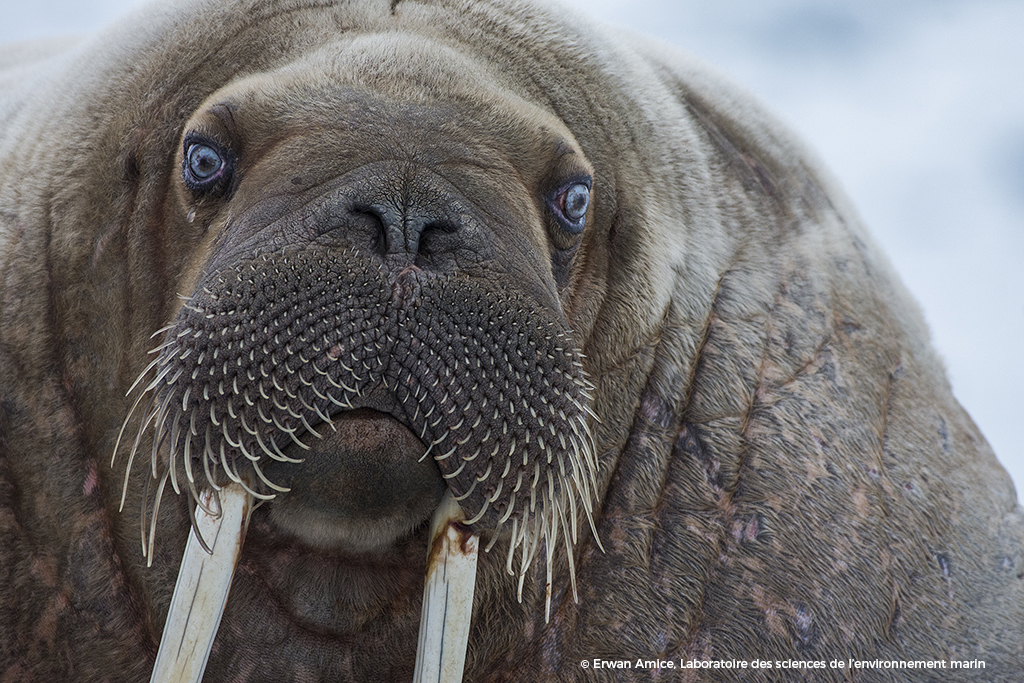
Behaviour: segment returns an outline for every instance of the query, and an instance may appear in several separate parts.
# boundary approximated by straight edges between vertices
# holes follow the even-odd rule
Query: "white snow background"
[[[955,394],[975,420],[1018,485],[1024,484],[1024,419],[1020,402],[1024,383],[1024,362],[1020,354],[1024,332],[1024,40],[1024,2],[1017,0],[568,0],[565,11],[581,13],[671,42],[719,68],[758,97],[810,144],[840,182],[924,309],[936,347],[945,360]],[[94,30],[140,3],[129,0],[1,0],[0,5],[0,42]]]

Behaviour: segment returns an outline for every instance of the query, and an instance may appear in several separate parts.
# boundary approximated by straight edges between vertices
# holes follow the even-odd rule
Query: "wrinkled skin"
[[[745,98],[683,58],[578,25],[539,5],[445,2],[274,3],[152,8],[97,37],[66,47],[21,48],[0,89],[0,608],[0,680],[147,681],[190,523],[189,471],[198,488],[237,476],[271,499],[255,511],[205,680],[411,680],[430,515],[446,487],[457,493],[489,552],[481,555],[465,680],[652,680],[657,672],[582,669],[582,659],[983,659],[986,681],[1019,681],[1024,653],[1024,526],[1012,485],[949,387],[916,309],[841,197],[784,131]],[[215,148],[231,170],[205,184],[187,176],[189,153],[197,143]],[[566,190],[583,183],[590,205],[579,225],[564,219]],[[883,670],[859,672],[860,681],[929,680]],[[680,672],[678,680],[737,680],[733,671]],[[741,680],[791,680],[783,671],[758,669]],[[150,567],[140,548],[140,515],[154,551]],[[544,621],[548,561],[553,571],[550,621]],[[806,680],[845,681],[841,671],[824,669]],[[148,526],[160,481],[165,481],[152,536]],[[538,556],[521,560],[525,527]],[[975,680],[966,673],[946,670],[942,681]],[[572,548],[578,601],[573,598],[568,549]]]

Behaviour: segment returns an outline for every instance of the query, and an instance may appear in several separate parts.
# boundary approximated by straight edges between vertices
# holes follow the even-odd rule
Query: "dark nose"
[[[461,207],[458,191],[442,179],[430,172],[426,171],[414,175],[404,174],[400,177],[384,173],[376,173],[364,183],[360,183],[352,199],[351,212],[365,224],[367,218],[376,230],[372,238],[376,251],[383,256],[396,258],[429,255],[433,252],[450,248],[455,243],[444,237],[459,232],[466,222],[466,213]]]
[[[458,231],[458,223],[449,215],[445,207],[424,207],[413,201],[412,202],[376,202],[371,204],[359,203],[353,206],[353,211],[372,217],[379,225],[379,235],[378,248],[382,255],[405,255],[414,256],[419,254],[424,235],[433,232],[448,234]]]

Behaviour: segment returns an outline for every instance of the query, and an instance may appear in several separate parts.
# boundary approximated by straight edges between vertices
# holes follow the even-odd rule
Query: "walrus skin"
[[[261,460],[274,481],[293,488],[255,511],[207,673],[206,681],[411,681],[421,596],[427,519],[445,486],[465,494],[483,467],[468,456],[417,460],[435,437],[421,436],[422,417],[397,406],[426,377],[463,360],[470,338],[490,377],[514,377],[528,407],[557,401],[542,380],[566,376],[563,425],[584,415],[596,455],[596,491],[571,487],[552,464],[542,475],[556,495],[592,493],[594,524],[602,549],[578,505],[574,601],[567,555],[549,536],[527,570],[521,600],[505,567],[511,520],[490,552],[481,555],[465,681],[1018,681],[1024,676],[1024,525],[1014,488],[966,412],[954,400],[921,316],[845,200],[798,142],[742,94],[682,55],[579,23],[572,11],[546,5],[499,1],[238,1],[152,5],[117,26],[72,44],[21,45],[0,54],[0,681],[147,681],[188,531],[190,499],[166,486],[148,568],[139,540],[139,510],[150,511],[157,481],[172,466],[183,490],[188,413],[145,428],[145,404],[129,418],[115,462],[115,442],[138,395],[167,396],[223,417],[223,400],[198,380],[153,377],[128,392],[172,332],[222,315],[227,323],[211,331],[251,330],[254,368],[307,337],[339,338],[307,354],[333,363],[346,351],[365,385],[308,451],[279,444],[303,464]],[[827,667],[800,673],[777,669],[608,670],[581,666],[581,660],[822,660]],[[470,515],[494,496],[495,508],[473,525],[484,546],[499,532],[498,513],[526,517],[492,478],[462,503]],[[829,669],[830,660],[984,660],[985,670]],[[471,415],[488,396],[488,428],[519,413],[482,389],[457,406]],[[123,513],[118,513],[128,452],[141,428]],[[585,219],[573,221],[568,190],[591,195]],[[247,467],[229,446],[222,468],[196,480],[225,481],[225,467]],[[551,619],[545,622],[545,554],[552,545]],[[188,154],[219,169],[211,181],[191,175]],[[479,362],[448,378],[452,389],[484,372]],[[205,455],[201,428],[191,455],[202,474]]]

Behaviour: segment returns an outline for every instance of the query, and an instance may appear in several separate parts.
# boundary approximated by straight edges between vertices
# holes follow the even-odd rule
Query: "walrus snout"
[[[444,481],[435,461],[421,457],[427,449],[410,430],[389,415],[369,409],[342,412],[333,422],[333,428],[323,427],[322,438],[312,440],[302,463],[273,463],[267,467],[267,475],[292,490],[269,503],[271,522],[310,546],[351,551],[382,549],[428,520],[440,501],[445,489]]]

